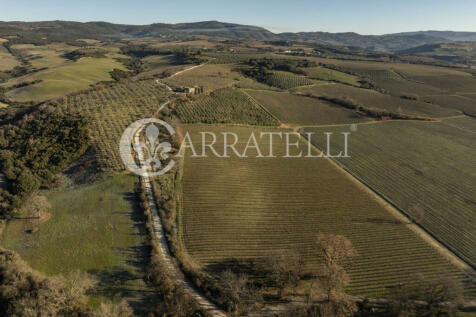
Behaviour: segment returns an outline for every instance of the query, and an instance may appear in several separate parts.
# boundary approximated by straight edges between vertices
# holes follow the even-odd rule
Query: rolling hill
[[[52,41],[64,39],[75,39],[88,38],[103,39],[137,37],[151,37],[170,36],[183,37],[193,35],[202,35],[247,40],[281,40],[358,47],[373,51],[394,52],[424,45],[446,43],[457,41],[476,41],[476,32],[424,31],[379,35],[363,35],[351,32],[340,33],[314,32],[282,33],[277,34],[261,27],[213,21],[174,24],[156,23],[148,25],[128,25],[103,22],[88,22],[84,23],[67,21],[13,22],[0,22],[0,36],[14,38],[26,42],[34,40],[39,41],[44,40]]]

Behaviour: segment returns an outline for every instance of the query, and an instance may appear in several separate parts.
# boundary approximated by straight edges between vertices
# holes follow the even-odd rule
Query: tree
[[[451,316],[455,313],[457,306],[463,302],[463,287],[454,279],[448,276],[442,276],[436,279],[429,279],[423,275],[419,274],[416,279],[417,283],[416,284],[417,299],[424,301],[426,303],[425,312],[428,316],[438,316],[442,306],[446,308],[448,314]]]
[[[77,282],[69,281],[61,276],[57,277],[46,277],[31,268],[14,252],[0,248],[0,316],[75,316],[84,315],[88,309],[88,300],[84,293],[96,284],[84,273],[72,273],[71,278]]]
[[[400,283],[389,288],[391,302],[390,307],[389,316],[402,317],[412,316],[415,310],[414,303],[411,299],[411,292],[405,284]]]
[[[285,289],[289,287],[296,287],[302,276],[303,266],[304,263],[301,255],[297,251],[291,250],[283,250],[269,254],[271,255],[265,259],[265,270],[268,272],[267,277],[269,282],[278,287],[278,296],[281,298]]]
[[[401,317],[418,315],[419,316],[453,316],[456,310],[457,306],[461,304],[463,300],[463,289],[461,285],[452,278],[444,275],[433,279],[427,277],[422,274],[412,277],[413,283],[403,284],[401,283],[391,288],[390,293],[392,301],[390,308],[390,315]]]
[[[199,308],[193,298],[183,290],[183,288],[177,285],[173,289],[166,294],[156,310],[154,315],[164,317],[169,316],[186,317],[191,316],[195,316],[197,311],[199,311]]]
[[[325,234],[320,233],[317,238],[316,243],[319,252],[323,255],[324,265],[323,271],[320,277],[320,282],[326,293],[329,301],[335,296],[343,292],[344,288],[348,284],[350,280],[343,266],[350,258],[356,256],[357,252],[353,248],[352,244],[348,239],[341,235]]]
[[[219,280],[221,287],[222,293],[221,291],[222,300],[228,304],[231,311],[235,312],[235,315],[239,315],[244,312],[246,307],[251,303],[256,301],[258,295],[246,274],[235,274],[229,269],[221,273]]]

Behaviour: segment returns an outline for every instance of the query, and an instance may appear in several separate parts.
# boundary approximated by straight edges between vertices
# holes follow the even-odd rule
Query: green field
[[[20,64],[17,59],[8,52],[2,44],[4,42],[0,41],[0,71],[4,71],[9,70],[15,67],[15,66],[19,66]]]
[[[203,86],[206,91],[208,91],[220,88],[231,86],[239,81],[243,77],[237,72],[233,71],[230,65],[217,65],[207,64],[179,74],[170,78],[165,79],[164,82],[173,87],[186,87]]]
[[[473,131],[476,127],[476,119],[460,117],[439,122],[388,122],[376,124],[363,124],[358,126],[358,131],[352,134],[349,144],[351,159],[336,159],[343,165],[381,194],[387,197],[417,221],[427,230],[437,237],[469,263],[476,266],[476,254],[474,246],[476,242],[475,220],[476,214],[475,207],[474,186],[476,177],[475,146],[476,138]],[[344,127],[308,128],[306,131],[322,132],[324,131],[337,132]],[[335,151],[342,149],[342,142],[336,142]],[[319,146],[323,146],[323,142],[317,139],[313,141]]]
[[[89,119],[89,131],[99,164],[103,170],[119,171],[124,170],[124,165],[119,154],[119,146],[120,138],[126,127],[133,122],[137,120],[151,117],[159,108],[159,107],[166,99],[168,92],[163,85],[158,84],[153,80],[147,80],[145,81],[133,82],[115,85],[107,87],[100,87],[83,93],[62,98],[60,107],[65,111],[69,113],[78,113]]]
[[[433,95],[429,96],[425,96],[424,99],[431,102],[442,106],[447,108],[456,109],[471,115],[476,116],[476,100],[467,97],[462,95]]]
[[[314,79],[328,81],[334,81],[343,83],[355,86],[359,86],[359,78],[355,76],[342,72],[330,69],[323,67],[315,67],[311,68],[304,69],[309,78]]]
[[[266,83],[271,86],[276,87],[282,89],[290,89],[302,86],[308,86],[317,83],[317,81],[308,78],[304,76],[296,75],[294,73],[283,71],[273,71],[271,75],[267,79]]]
[[[61,56],[64,54],[77,48],[68,44],[58,43],[52,44],[39,46],[31,44],[18,44],[12,45],[12,48],[29,61],[34,68],[40,69],[45,67],[50,68],[56,67],[65,64],[68,60]]]
[[[277,121],[270,115],[248,95],[237,89],[231,88],[223,88],[215,91],[210,95],[203,95],[191,102],[187,101],[181,102],[177,105],[176,111],[180,119],[185,123],[237,123],[259,125],[276,125]]]
[[[214,272],[224,269],[227,264],[253,259],[260,259],[272,250],[295,249],[303,254],[308,268],[318,265],[317,251],[313,246],[318,232],[343,234],[352,241],[359,254],[349,268],[352,280],[349,290],[352,294],[375,296],[387,296],[386,287],[401,283],[411,283],[413,274],[422,273],[435,278],[445,273],[462,279],[462,274],[419,237],[391,214],[366,191],[325,158],[231,158],[225,159],[212,156],[205,158],[193,158],[186,154],[183,175],[183,208],[180,217],[184,246],[193,259],[206,270]],[[194,127],[188,125],[182,128],[190,132],[195,146],[199,147],[199,131],[236,132],[240,137],[239,152],[243,149],[251,131],[258,133],[264,129],[240,127]],[[283,143],[274,143],[273,152],[278,156],[284,153]],[[270,148],[266,141],[261,141],[262,151],[266,154]]]
[[[449,94],[474,92],[476,88],[476,79],[468,73],[457,69],[414,64],[398,63],[390,63],[336,60],[328,59],[316,59],[320,62],[338,66],[365,77],[369,78],[376,83],[378,87],[388,90],[393,95],[398,96],[412,94],[422,96],[440,94]]]
[[[408,79],[413,81],[420,82],[438,89],[449,94],[474,92],[476,88],[476,78],[469,73],[454,69],[439,67],[433,67],[421,65],[399,64],[395,69],[397,70]]]
[[[65,94],[81,90],[86,89],[91,85],[101,81],[108,81],[112,79],[109,74],[114,68],[121,69],[125,69],[121,63],[111,58],[97,58],[87,57],[82,58],[75,62],[69,62],[57,67],[51,68],[24,76],[8,83],[10,85],[23,81],[27,81],[42,80],[42,82],[9,91],[6,96],[15,101],[27,101],[31,100],[40,101],[58,97]]]
[[[245,91],[250,95],[268,110],[282,122],[285,123],[300,125],[313,125],[339,123],[352,123],[361,122],[369,120],[368,118],[348,109],[342,107],[331,103],[313,98],[296,95],[285,92],[273,92],[250,90]]]
[[[30,234],[25,233],[25,229],[28,225],[28,220],[14,220],[9,223],[4,233],[2,243],[5,247],[17,251],[33,268],[49,275],[64,274],[78,269],[92,274],[101,282],[95,296],[111,299],[119,299],[123,298],[144,306],[148,289],[144,281],[146,259],[148,252],[145,242],[142,214],[135,204],[133,185],[137,177],[121,175],[93,184],[44,192],[52,206],[50,219],[39,225],[39,230]]]
[[[323,96],[338,98],[349,98],[366,107],[380,110],[384,110],[400,114],[413,115],[429,117],[446,117],[461,114],[459,110],[445,108],[435,104],[426,103],[421,101],[416,101],[404,99],[385,94],[380,93],[374,90],[369,89],[365,89],[338,84],[331,84],[327,85],[314,86],[310,88],[304,88],[299,90],[300,93],[309,94],[316,97]]]

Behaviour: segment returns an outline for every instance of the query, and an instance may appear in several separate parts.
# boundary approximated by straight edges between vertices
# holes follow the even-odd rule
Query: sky
[[[284,1],[252,0],[182,0],[154,0],[40,0],[0,0],[0,21],[43,21],[47,20],[94,21],[103,21],[126,24],[174,23],[191,22],[212,20],[260,26],[275,32],[321,31],[332,32],[356,32],[362,34],[380,34],[424,30],[476,31],[476,0],[378,0],[288,0]]]

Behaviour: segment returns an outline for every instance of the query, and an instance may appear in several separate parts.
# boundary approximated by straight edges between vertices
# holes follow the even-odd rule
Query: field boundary
[[[324,155],[323,156],[330,161],[333,165],[337,167],[353,181],[370,194],[388,211],[404,224],[449,261],[451,263],[465,272],[475,274],[475,267],[468,263],[453,251],[453,249],[449,247],[429,231],[413,221],[411,217],[402,209],[390,199],[384,195],[380,193],[369,184],[347,168],[341,163],[329,157],[318,147],[312,143],[300,132],[301,137],[309,144]]]
[[[252,104],[262,109],[263,110],[273,118],[277,121],[278,124],[283,123],[273,114],[265,107],[249,94],[245,91],[240,89],[240,91],[248,97]]]

